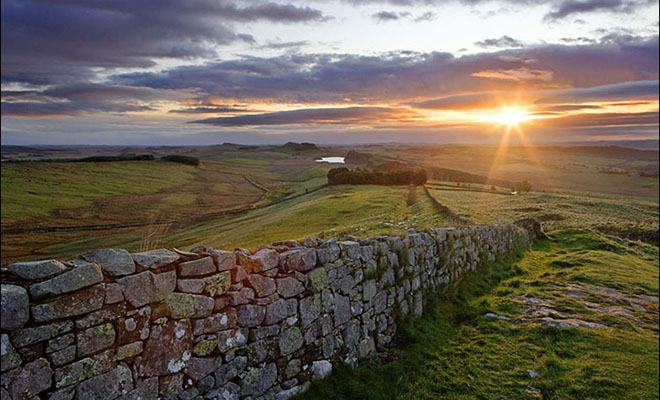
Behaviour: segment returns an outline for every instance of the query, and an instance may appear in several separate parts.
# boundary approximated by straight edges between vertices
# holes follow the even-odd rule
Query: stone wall
[[[405,237],[378,237],[361,241],[349,236],[344,241],[308,239],[302,244],[295,241],[278,242],[252,253],[246,250],[224,251],[199,246],[190,252],[163,249],[131,254],[121,249],[96,250],[64,263],[54,260],[11,264],[2,270],[1,359],[1,399],[163,399],[285,399],[307,388],[312,380],[326,376],[337,363],[351,363],[391,342],[401,317],[421,315],[427,294],[441,291],[464,274],[505,254],[525,249],[530,242],[530,230],[513,225],[432,229],[428,232],[411,232]]]

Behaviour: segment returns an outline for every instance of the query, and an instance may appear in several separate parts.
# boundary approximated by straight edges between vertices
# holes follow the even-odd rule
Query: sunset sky
[[[321,143],[414,142],[457,143],[496,143],[507,128],[515,125],[532,142],[638,139],[658,139],[658,0],[403,0],[285,1],[163,0],[2,0],[2,144],[152,144],[279,143],[291,140]]]

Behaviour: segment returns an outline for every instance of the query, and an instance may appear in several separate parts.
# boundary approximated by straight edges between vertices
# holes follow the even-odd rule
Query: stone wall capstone
[[[100,249],[83,254],[79,259],[63,262],[55,260],[14,263],[2,269],[1,300],[1,367],[0,392],[2,399],[271,399],[284,400],[308,388],[311,381],[325,377],[337,363],[352,363],[391,343],[401,317],[422,315],[426,298],[458,282],[464,274],[510,253],[526,250],[536,234],[534,223],[521,225],[471,226],[431,229],[427,232],[410,231],[405,237],[381,236],[361,241],[349,236],[345,241],[308,239],[303,243],[291,240],[260,247],[255,253],[241,248],[231,252],[201,246],[189,251],[160,249],[131,254],[121,249]]]

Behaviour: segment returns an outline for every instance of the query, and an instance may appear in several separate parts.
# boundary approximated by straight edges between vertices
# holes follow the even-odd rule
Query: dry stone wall
[[[1,370],[0,390],[2,399],[271,399],[286,399],[306,389],[311,381],[326,376],[337,363],[351,363],[390,343],[403,316],[421,316],[425,299],[459,280],[463,274],[506,254],[525,249],[532,239],[529,228],[511,225],[432,229],[399,237],[383,236],[361,241],[349,236],[344,241],[308,239],[304,243],[285,241],[262,247],[253,253],[243,249],[224,251],[200,246],[189,252],[163,249],[131,254],[121,249],[94,250],[66,263],[54,260],[14,263],[2,269]]]

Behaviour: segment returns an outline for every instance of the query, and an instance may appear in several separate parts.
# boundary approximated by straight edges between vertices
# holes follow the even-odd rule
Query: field
[[[70,259],[92,248],[117,247],[135,251],[165,247],[188,249],[200,245],[229,249],[240,247],[251,249],[277,240],[354,235],[361,238],[383,234],[403,235],[409,227],[421,230],[456,223],[436,207],[435,200],[476,225],[506,223],[530,216],[540,218],[549,237],[536,243],[531,251],[484,268],[426,308],[425,317],[403,322],[395,346],[353,367],[338,367],[328,379],[316,384],[301,399],[593,399],[608,398],[652,399],[658,397],[658,179],[647,172],[658,165],[658,152],[594,149],[512,148],[503,156],[493,147],[463,146],[364,146],[356,149],[369,155],[369,166],[395,164],[426,168],[431,174],[439,168],[456,170],[482,182],[432,179],[423,187],[387,186],[326,186],[326,172],[334,166],[315,162],[321,156],[342,156],[354,148],[333,147],[301,150],[294,146],[224,146],[135,148],[91,147],[3,149],[3,159],[32,158],[30,162],[2,162],[2,265],[18,260],[51,258]],[[181,154],[201,158],[198,168],[159,160],[104,163],[71,163],[66,158],[124,154]],[[506,183],[524,180],[532,182],[532,192],[513,194]],[[655,245],[618,238],[621,233],[643,234],[655,239]],[[562,322],[577,326],[558,327]]]
[[[654,399],[658,397],[658,248],[614,239],[586,230],[561,230],[550,233],[550,239],[538,242],[532,250],[521,257],[505,260],[479,271],[445,298],[428,307],[422,320],[407,321],[399,333],[398,343],[391,350],[363,362],[358,367],[341,367],[327,379],[314,385],[301,399],[623,399]],[[581,325],[567,328],[555,327],[562,321]]]

